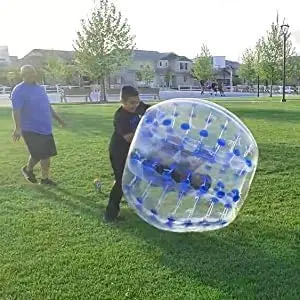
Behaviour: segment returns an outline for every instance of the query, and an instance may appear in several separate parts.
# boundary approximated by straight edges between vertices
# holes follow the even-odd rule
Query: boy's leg
[[[115,178],[115,182],[110,193],[109,200],[106,210],[105,215],[105,220],[108,221],[114,221],[118,216],[120,209],[120,204],[123,194],[122,185],[122,181],[123,173],[126,161],[126,156],[124,155],[123,157],[119,154],[115,155],[111,155],[110,157],[111,163],[114,173]]]

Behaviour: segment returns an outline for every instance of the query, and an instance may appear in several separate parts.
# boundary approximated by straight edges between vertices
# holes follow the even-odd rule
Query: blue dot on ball
[[[240,198],[239,195],[234,195],[233,197],[233,201],[236,202],[238,202]]]
[[[175,220],[173,217],[168,217],[168,221],[172,223],[176,221]]]
[[[208,131],[206,130],[201,130],[200,132],[200,136],[203,137],[208,137]]]
[[[143,199],[141,197],[137,197],[137,202],[141,204],[143,203]]]
[[[154,120],[154,119],[150,117],[146,119],[146,123],[149,124],[151,124]]]
[[[240,150],[238,149],[234,149],[233,153],[234,153],[235,156],[240,156]]]
[[[165,126],[169,126],[171,123],[172,122],[171,119],[165,119],[163,122],[164,127]]]
[[[226,145],[226,141],[223,139],[218,139],[217,142],[220,147],[224,147]]]
[[[182,123],[181,126],[182,131],[183,130],[187,130],[190,129],[190,125],[187,123]]]
[[[217,186],[222,189],[226,188],[225,187],[224,183],[220,181],[217,183]]]
[[[232,192],[234,195],[239,195],[239,190],[237,189],[233,189]]]
[[[151,209],[151,213],[154,215],[157,215],[157,211],[155,209]]]
[[[224,206],[225,208],[230,209],[232,208],[232,205],[230,203],[226,203]]]
[[[252,167],[252,161],[250,159],[246,159],[246,161],[245,161],[248,167]]]
[[[214,203],[218,203],[219,201],[219,199],[215,197],[214,197],[210,200]]]
[[[218,199],[219,198],[223,198],[225,195],[226,194],[222,191],[218,191],[217,194]]]
[[[193,223],[189,220],[188,220],[184,222],[184,226],[187,227],[189,227],[193,225]]]

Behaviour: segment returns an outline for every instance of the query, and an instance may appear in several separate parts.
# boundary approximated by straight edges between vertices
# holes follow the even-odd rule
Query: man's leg
[[[27,164],[26,168],[27,172],[33,172],[33,170],[36,165],[39,161],[39,160],[34,158],[31,156],[29,156],[28,164]]]
[[[27,166],[25,166],[21,169],[22,173],[26,180],[27,180],[32,183],[37,183],[37,182],[36,178],[33,172],[33,170],[35,166],[39,161],[39,160],[34,158],[31,156],[30,155]]]
[[[41,169],[41,176],[42,174],[41,184],[54,185],[56,184],[50,179],[49,180],[50,163],[50,158],[46,158],[48,159],[43,159],[40,161]]]
[[[42,159],[40,162],[41,168],[42,179],[47,179],[49,178],[50,162],[50,158],[46,159]]]

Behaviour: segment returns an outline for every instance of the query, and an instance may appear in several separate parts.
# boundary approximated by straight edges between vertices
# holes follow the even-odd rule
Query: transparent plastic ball
[[[177,232],[200,232],[219,229],[228,225],[234,221],[246,199],[256,170],[259,154],[257,144],[251,132],[241,120],[222,106],[200,99],[171,99],[152,106],[141,119],[132,142],[127,159],[122,181],[124,195],[130,207],[134,209],[138,216],[148,223],[161,230]]]

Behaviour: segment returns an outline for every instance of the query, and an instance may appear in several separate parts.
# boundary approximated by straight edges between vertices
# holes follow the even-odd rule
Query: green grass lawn
[[[127,220],[115,227],[102,224],[102,215],[113,180],[108,158],[107,147],[112,128],[112,116],[116,105],[59,105],[55,107],[69,124],[66,129],[54,128],[59,155],[54,159],[52,177],[60,184],[55,188],[43,187],[26,184],[19,170],[28,157],[23,141],[15,144],[11,141],[11,113],[9,108],[0,108],[0,299],[98,299],[102,300],[135,299],[186,299],[190,300],[229,299],[300,299],[300,272],[299,223],[300,201],[300,102],[279,103],[273,101],[269,103],[233,103],[223,104],[242,119],[252,131],[257,140],[260,151],[259,167],[247,200],[239,216],[233,224],[222,230],[206,233],[178,234],[159,231],[142,221],[123,204],[122,211]],[[102,194],[95,193],[92,180],[100,176],[104,188]]]

